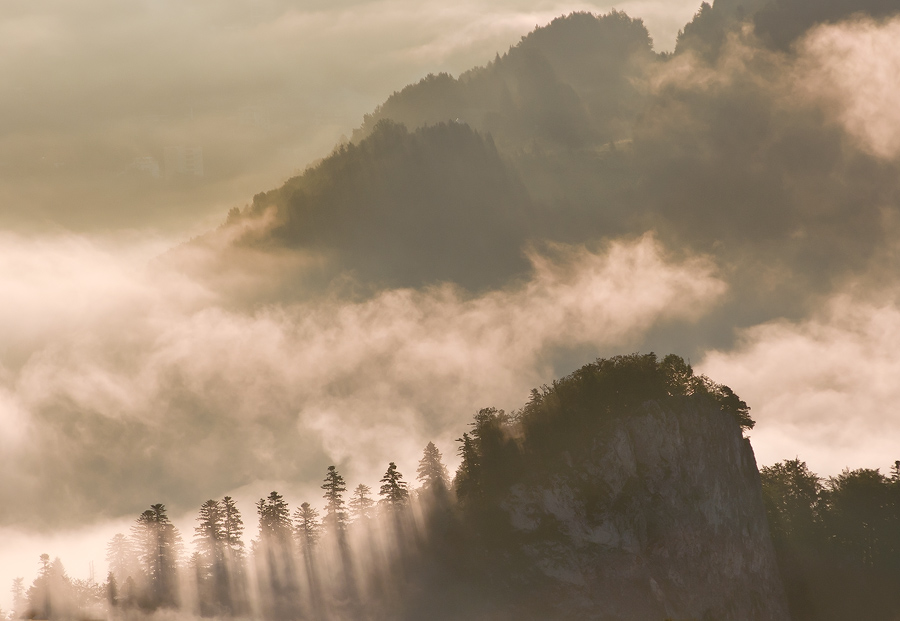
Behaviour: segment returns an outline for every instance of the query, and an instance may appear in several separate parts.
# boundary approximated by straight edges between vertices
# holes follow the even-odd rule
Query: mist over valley
[[[0,582],[23,581],[0,609],[16,618],[218,617],[372,619],[664,619],[893,619],[900,607],[891,585],[900,567],[897,380],[900,375],[900,290],[897,285],[900,133],[895,75],[900,71],[900,7],[878,0],[703,3],[675,21],[674,9],[626,7],[470,3],[444,14],[427,2],[411,13],[403,3],[365,2],[298,8],[272,0],[252,10],[237,3],[195,9],[122,7],[90,23],[60,7],[6,7],[6,49],[34,62],[36,81],[8,63],[0,177]],[[156,32],[179,33],[169,50],[149,46]],[[51,63],[69,48],[73,75]],[[340,87],[327,72],[352,65]],[[110,63],[116,49],[135,76]],[[302,45],[290,37],[320,30]]]

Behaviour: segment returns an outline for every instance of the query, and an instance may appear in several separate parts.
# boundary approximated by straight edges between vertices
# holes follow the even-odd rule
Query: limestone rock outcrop
[[[544,480],[515,484],[501,504],[518,534],[530,537],[522,552],[539,570],[543,601],[554,618],[644,621],[672,619],[731,621],[787,621],[789,615],[763,506],[759,476],[753,450],[734,420],[705,401],[683,397],[645,403],[636,413],[612,420],[606,432],[595,437],[588,451],[575,458],[564,452],[561,465],[550,470]]]

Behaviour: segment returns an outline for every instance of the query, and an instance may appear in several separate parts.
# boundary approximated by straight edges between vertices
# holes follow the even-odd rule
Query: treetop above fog
[[[549,417],[564,416],[575,417],[608,416],[617,412],[625,412],[648,401],[691,396],[710,401],[724,413],[732,416],[743,430],[753,429],[755,422],[749,415],[749,406],[728,386],[716,383],[704,375],[695,375],[691,365],[678,355],[670,354],[660,359],[652,352],[648,354],[631,354],[599,359],[552,383],[533,390],[529,401],[517,416],[527,426]]]

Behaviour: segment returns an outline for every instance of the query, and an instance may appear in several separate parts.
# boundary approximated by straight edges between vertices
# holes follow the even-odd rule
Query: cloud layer
[[[177,510],[258,479],[317,480],[324,465],[340,463],[351,477],[376,475],[390,458],[411,467],[424,444],[434,438],[448,454],[475,408],[493,403],[507,408],[521,405],[530,388],[554,378],[554,355],[575,348],[626,347],[658,321],[694,321],[722,295],[725,287],[709,261],[699,257],[671,262],[652,236],[613,244],[598,254],[582,248],[555,247],[549,255],[533,254],[534,273],[527,283],[473,297],[448,285],[424,290],[386,290],[361,303],[334,298],[244,311],[230,310],[207,289],[161,267],[140,270],[123,263],[121,257],[79,238],[25,240],[5,237],[1,286],[13,294],[3,322],[4,360],[0,398],[6,476],[1,490],[2,523],[56,524],[132,512],[149,502],[164,501]]]

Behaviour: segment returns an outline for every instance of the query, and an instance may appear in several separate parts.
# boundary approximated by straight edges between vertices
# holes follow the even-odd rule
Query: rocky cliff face
[[[575,458],[564,452],[558,467],[551,468],[544,480],[515,484],[502,504],[514,529],[527,541],[522,552],[539,570],[544,614],[561,619],[646,620],[681,619],[714,620],[789,620],[789,616],[764,511],[758,472],[752,448],[735,421],[706,401],[684,397],[644,403],[637,413],[612,421],[606,432],[596,437],[587,452]]]

